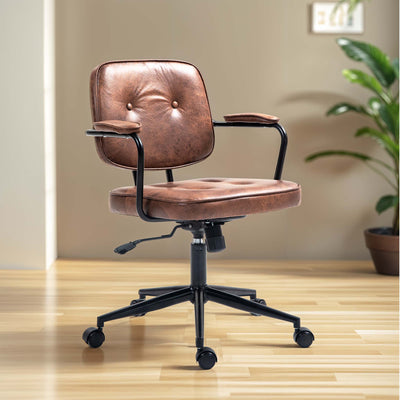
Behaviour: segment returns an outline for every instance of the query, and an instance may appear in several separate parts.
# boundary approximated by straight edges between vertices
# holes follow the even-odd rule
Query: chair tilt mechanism
[[[137,216],[148,222],[173,222],[177,224],[170,234],[151,238],[141,239],[118,246],[114,251],[119,254],[125,254],[142,241],[171,238],[178,228],[189,231],[193,237],[191,244],[191,285],[140,289],[138,298],[131,301],[130,305],[97,317],[97,326],[86,329],[83,334],[83,340],[93,348],[101,346],[105,338],[103,331],[104,322],[126,317],[139,317],[153,311],[188,301],[195,305],[196,360],[202,369],[211,369],[217,360],[214,350],[204,346],[204,303],[211,301],[250,313],[255,316],[266,316],[294,323],[294,340],[300,347],[309,347],[314,339],[312,332],[300,324],[300,318],[267,306],[265,300],[258,298],[254,289],[208,285],[206,277],[206,252],[218,252],[226,247],[221,227],[226,223],[249,214],[262,213],[297,206],[300,202],[301,190],[299,185],[293,182],[280,180],[287,144],[287,136],[277,117],[255,113],[226,115],[223,122],[212,121],[206,90],[200,73],[193,65],[179,61],[113,61],[102,64],[95,68],[91,75],[91,104],[94,129],[88,130],[87,135],[94,136],[98,153],[101,159],[111,165],[132,170],[135,185],[113,189],[110,194],[110,207],[112,212],[124,215]],[[172,169],[187,166],[203,160],[211,154],[214,146],[214,126],[273,128],[280,134],[281,142],[274,179],[211,178],[174,181]],[[165,170],[167,182],[144,186],[144,170]]]

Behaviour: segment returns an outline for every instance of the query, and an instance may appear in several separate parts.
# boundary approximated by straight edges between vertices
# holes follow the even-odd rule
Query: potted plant
[[[355,133],[355,137],[369,137],[378,143],[384,150],[388,160],[383,160],[358,152],[343,150],[328,150],[315,153],[308,156],[305,161],[312,161],[322,157],[331,156],[342,156],[351,157],[363,162],[386,181],[391,188],[391,193],[385,194],[377,201],[375,209],[379,214],[392,208],[394,213],[392,227],[371,228],[365,231],[366,245],[370,250],[377,272],[392,275],[398,275],[399,271],[399,171],[399,95],[398,91],[399,59],[392,60],[378,48],[370,44],[345,38],[338,38],[337,43],[347,56],[354,61],[362,62],[372,73],[372,75],[357,69],[343,69],[342,74],[349,82],[360,85],[373,93],[366,104],[354,104],[343,102],[336,104],[327,111],[328,116],[335,115],[337,116],[349,112],[353,112],[369,117],[373,125],[360,127]]]

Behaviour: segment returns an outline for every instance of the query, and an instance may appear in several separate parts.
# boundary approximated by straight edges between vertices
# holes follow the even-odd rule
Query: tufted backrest
[[[106,120],[119,120],[141,122],[142,128],[139,135],[144,145],[145,157],[145,168],[150,169],[167,169],[185,166],[201,161],[210,155],[214,146],[214,133],[208,100],[203,80],[199,72],[193,65],[178,61],[112,61],[100,65],[92,71],[90,84],[92,116],[94,122]],[[113,138],[96,138],[96,145],[99,156],[106,162],[124,168],[135,169],[137,165],[136,147],[132,140]]]

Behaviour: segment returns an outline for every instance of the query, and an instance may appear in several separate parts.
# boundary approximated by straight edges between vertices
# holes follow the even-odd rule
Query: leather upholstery
[[[287,181],[252,179],[215,178],[207,178],[165,183],[144,186],[144,210],[149,216],[175,220],[201,220],[239,216],[282,209],[299,205],[301,197],[301,190],[298,184]],[[122,187],[110,191],[110,211],[121,214],[136,216],[136,187]]]
[[[225,121],[228,122],[250,122],[255,123],[272,124],[277,123],[279,122],[279,118],[275,116],[271,115],[264,114],[258,113],[239,113],[237,114],[229,114],[224,116]]]
[[[123,121],[115,120],[109,120],[105,121],[94,122],[93,126],[97,130],[101,131],[112,132],[120,134],[126,134],[139,133],[141,129],[141,124],[138,122]]]
[[[201,75],[193,65],[177,61],[113,61],[99,65],[93,70],[91,76],[91,97],[92,117],[94,122],[109,120],[141,122],[141,137],[145,153],[145,168],[150,169],[167,169],[185,166],[201,161],[211,154],[214,144],[214,133],[207,95]],[[136,169],[137,163],[136,147],[133,141],[116,138],[96,138],[97,151],[103,161],[123,168]]]
[[[91,75],[91,104],[94,129],[122,134],[139,133],[144,147],[145,169],[169,169],[189,165],[205,159],[212,152],[214,144],[214,131],[207,96],[201,74],[192,64],[176,61],[113,61],[96,66]],[[144,186],[143,210],[150,217],[181,221],[186,220],[202,220],[233,217],[282,209],[299,205],[302,192],[298,184],[287,181],[252,179],[208,178],[156,184]],[[97,152],[105,162],[122,168],[137,169],[137,151],[132,139],[96,137]],[[136,216],[136,187],[121,187],[110,192],[110,208],[114,213]],[[278,123],[279,118],[265,114],[248,113],[225,115],[225,121],[232,122]]]

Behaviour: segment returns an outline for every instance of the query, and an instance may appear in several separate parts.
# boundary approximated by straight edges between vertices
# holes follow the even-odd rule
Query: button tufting
[[[133,105],[130,103],[129,102],[126,106],[126,107],[128,110],[132,110],[133,109]]]
[[[254,183],[250,181],[237,181],[235,182],[230,182],[231,184],[236,185],[250,185]]]
[[[178,102],[177,101],[173,101],[171,105],[172,105],[173,108],[177,108],[178,106]]]

